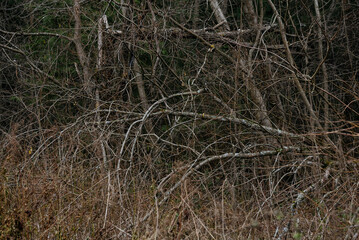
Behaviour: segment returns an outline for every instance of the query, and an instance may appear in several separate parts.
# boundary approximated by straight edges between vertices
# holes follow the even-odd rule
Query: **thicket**
[[[0,239],[313,239],[354,239],[359,237],[358,171],[359,167],[359,112],[358,57],[359,6],[355,1],[319,0],[307,1],[233,0],[105,1],[1,0],[0,8]]]

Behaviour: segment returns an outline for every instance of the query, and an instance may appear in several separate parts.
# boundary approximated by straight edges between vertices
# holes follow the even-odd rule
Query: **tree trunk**
[[[212,9],[213,9],[214,14],[218,23],[222,25],[221,28],[228,31],[230,30],[230,28],[226,18],[223,13],[217,0],[210,0],[210,4]]]
[[[328,91],[329,93],[328,76],[327,69],[324,57],[323,44],[323,35],[322,31],[323,25],[321,18],[321,14],[320,13],[318,0],[314,0],[314,3],[317,20],[318,28],[318,55],[319,59],[322,64],[321,67],[323,75],[323,79],[324,97],[324,130],[328,132],[329,114],[329,107],[328,100],[329,102]]]
[[[75,24],[73,41],[75,44],[78,58],[80,62],[82,69],[83,74],[82,74],[83,82],[84,88],[88,95],[92,96],[92,91],[93,85],[91,82],[91,72],[89,66],[89,60],[86,54],[82,44],[81,37],[81,15],[80,0],[74,0],[73,13],[74,18],[75,20]]]

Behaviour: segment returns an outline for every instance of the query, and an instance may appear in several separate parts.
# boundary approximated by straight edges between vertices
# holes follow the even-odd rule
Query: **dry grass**
[[[233,159],[214,164],[199,169],[183,181],[170,195],[167,201],[160,203],[165,191],[171,187],[182,177],[186,170],[186,163],[174,165],[172,170],[179,169],[159,190],[158,186],[164,175],[154,173],[140,164],[140,159],[136,159],[137,164],[117,171],[115,166],[102,167],[100,159],[87,159],[75,157],[74,150],[79,146],[67,145],[50,145],[41,153],[34,151],[28,152],[29,146],[20,144],[26,139],[16,140],[10,135],[2,140],[3,150],[1,159],[0,223],[0,239],[166,239],[269,239],[277,237],[289,239],[352,239],[358,236],[358,165],[353,161],[343,169],[335,165],[322,169],[319,164],[304,166],[300,171],[297,176],[286,179],[282,178],[284,171],[275,171],[284,167],[279,165],[271,167],[257,165],[257,171],[233,167]],[[300,192],[305,192],[303,199],[294,206]],[[306,192],[306,188],[317,184],[314,190]],[[60,154],[66,155],[69,151],[73,153],[64,159]],[[145,220],[144,217],[150,210],[154,211]],[[286,234],[285,227],[289,228]]]

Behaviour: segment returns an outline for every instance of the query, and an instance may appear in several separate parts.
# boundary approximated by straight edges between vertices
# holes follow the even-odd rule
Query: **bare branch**
[[[280,135],[292,137],[301,138],[303,139],[303,136],[278,129],[258,124],[252,121],[238,118],[230,117],[219,116],[211,115],[203,113],[202,114],[191,112],[178,112],[166,109],[161,112],[165,113],[182,116],[191,116],[189,117],[208,119],[220,121],[238,123],[256,130],[259,130],[267,132],[274,135]]]
[[[285,45],[285,48],[288,60],[290,64],[293,69],[296,69],[294,59],[290,50],[289,47],[288,41],[286,35],[285,27],[281,17],[277,9],[272,1],[273,0],[268,0],[268,2],[276,15],[278,23],[279,23],[281,37],[282,37],[283,44]],[[311,116],[320,129],[323,129],[316,114],[315,113],[312,106],[309,101],[303,88],[298,78],[294,73],[293,75],[293,79],[296,86],[304,102],[304,103],[308,110]]]
[[[0,44],[0,48],[6,49],[16,53],[18,53],[24,56],[26,60],[33,69],[37,72],[52,80],[58,84],[59,84],[57,80],[52,76],[47,73],[46,73],[37,67],[28,56],[26,53],[21,50],[17,48],[13,48],[6,45]]]
[[[45,32],[36,32],[32,33],[22,32],[12,32],[6,31],[2,29],[0,29],[0,33],[11,35],[28,36],[45,36],[56,37],[64,39],[69,41],[73,41],[73,39],[67,36],[61,34]]]

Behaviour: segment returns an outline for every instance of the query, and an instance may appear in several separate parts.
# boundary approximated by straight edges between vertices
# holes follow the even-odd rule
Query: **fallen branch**
[[[305,138],[301,135],[300,135],[282,130],[270,127],[264,126],[249,120],[232,117],[228,117],[212,115],[207,114],[203,113],[202,114],[191,112],[178,112],[166,109],[161,111],[164,113],[181,116],[187,116],[197,118],[208,119],[226,122],[231,122],[241,124],[250,128],[258,130],[265,131],[274,135],[282,135],[292,137],[301,138]]]

